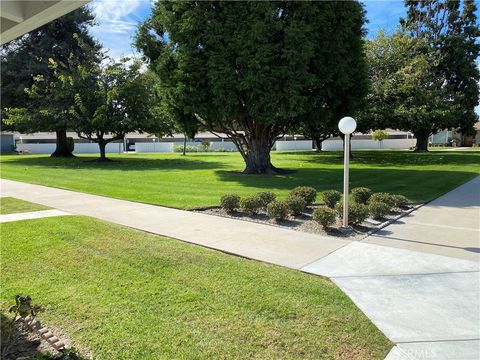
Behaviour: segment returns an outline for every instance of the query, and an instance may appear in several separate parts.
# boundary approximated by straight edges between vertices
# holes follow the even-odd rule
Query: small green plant
[[[389,136],[387,132],[383,130],[375,130],[372,135],[372,139],[375,140],[379,141],[379,147],[382,148],[383,148],[383,140],[388,139]]]
[[[314,203],[316,199],[317,195],[317,190],[312,187],[304,186],[300,186],[295,188],[289,193],[289,197],[292,196],[298,196],[302,198],[306,201],[307,205],[310,205]]]
[[[261,202],[262,207],[266,208],[268,204],[275,200],[276,198],[276,194],[272,192],[268,191],[264,192],[260,192],[255,195],[258,197],[260,204]]]
[[[299,215],[303,212],[304,212],[307,206],[306,202],[302,197],[298,196],[289,196],[285,201],[285,203],[287,207],[289,212],[294,215]]]
[[[240,198],[238,195],[234,194],[226,194],[221,197],[220,202],[220,206],[227,212],[233,212],[240,207]]]
[[[390,206],[382,202],[374,202],[370,201],[368,205],[369,215],[375,219],[383,218],[390,213]]]
[[[382,202],[388,205],[391,209],[395,207],[395,202],[394,195],[388,193],[382,192],[378,192],[380,193],[375,193],[370,196],[369,202]]]
[[[323,200],[326,205],[330,208],[334,208],[336,204],[340,201],[341,197],[341,193],[339,191],[333,190],[328,190],[324,192],[323,193]]]
[[[44,306],[40,304],[33,304],[30,296],[15,295],[15,305],[13,305],[9,308],[9,312],[14,314],[12,320],[8,325],[8,336],[2,345],[2,357],[5,357],[8,353],[10,347],[14,342],[11,341],[14,333],[13,329],[16,322],[21,319],[25,320],[29,316],[31,325],[38,313],[44,311]]]
[[[348,220],[349,224],[356,225],[361,223],[368,218],[369,212],[367,205],[355,203],[351,203],[348,207]],[[335,210],[340,218],[343,216],[343,203],[339,202],[335,207]]]
[[[393,199],[394,207],[397,208],[404,208],[408,207],[410,203],[411,203],[409,199],[402,195],[392,195]]]
[[[240,199],[240,208],[246,213],[250,215],[256,214],[262,207],[262,203],[260,201],[259,197],[255,195],[250,196],[244,197]]]
[[[367,203],[372,194],[372,190],[368,188],[364,187],[357,187],[352,189],[352,197],[353,199],[356,203],[365,204]]]
[[[312,219],[316,222],[320,224],[323,228],[327,228],[334,224],[336,219],[336,214],[335,210],[332,209],[327,207],[325,207],[321,208],[315,209],[312,215]]]
[[[286,219],[288,214],[288,210],[287,206],[284,201],[275,201],[277,200],[273,201],[267,205],[267,215],[272,219],[273,219],[277,221],[281,221]]]

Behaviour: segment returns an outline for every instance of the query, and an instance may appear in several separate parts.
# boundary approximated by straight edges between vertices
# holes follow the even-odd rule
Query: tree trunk
[[[51,154],[51,157],[74,157],[70,148],[70,144],[68,142],[67,138],[67,134],[65,130],[60,130],[62,131],[56,131],[56,147],[55,151]]]
[[[186,154],[186,145],[187,139],[186,135],[184,135],[184,139],[183,150],[183,156],[187,155]]]
[[[428,151],[428,147],[430,132],[431,131],[427,130],[422,129],[424,130],[419,130],[414,132],[414,135],[417,140],[414,152],[426,152]]]
[[[271,146],[268,138],[254,138],[248,140],[248,146],[243,156],[246,164],[246,167],[243,173],[248,174],[276,174],[278,169],[272,165],[270,156]]]
[[[322,144],[324,140],[325,139],[317,138],[313,138],[314,143],[316,148],[316,151],[320,152],[322,149]]]
[[[100,152],[100,156],[99,161],[105,161],[107,160],[106,155],[106,147],[107,143],[104,141],[99,141],[98,143]]]
[[[322,142],[330,138],[332,136],[323,134],[321,135],[316,135],[318,136],[312,135],[309,136],[312,138],[317,151],[319,152],[322,151]]]

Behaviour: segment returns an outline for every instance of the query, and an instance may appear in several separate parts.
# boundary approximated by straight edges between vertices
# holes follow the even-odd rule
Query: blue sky
[[[132,45],[133,37],[137,24],[150,15],[152,3],[156,0],[93,0],[90,5],[93,9],[97,19],[98,25],[93,28],[92,33],[102,44],[109,52],[110,56],[117,58],[123,55],[128,56],[137,52]],[[394,31],[398,24],[398,19],[405,14],[405,9],[403,4],[403,0],[367,0],[363,2],[366,7],[369,22],[366,26],[369,31],[369,36],[374,36],[380,28],[384,28],[388,31]]]

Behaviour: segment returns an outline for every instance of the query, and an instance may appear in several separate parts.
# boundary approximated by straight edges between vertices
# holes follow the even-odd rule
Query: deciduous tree
[[[62,112],[65,107],[65,97],[50,97],[52,89],[41,85],[49,82],[54,70],[49,65],[49,59],[53,59],[57,63],[78,65],[87,61],[92,61],[88,56],[92,55],[96,57],[93,61],[99,61],[99,53],[95,51],[88,51],[88,55],[84,52],[85,48],[99,50],[100,46],[95,41],[89,33],[89,29],[94,23],[94,17],[88,7],[82,7],[32,31],[25,35],[2,46],[1,51],[1,59],[2,119],[11,119],[3,124],[22,132],[51,131],[56,132],[57,147],[52,156],[72,156],[68,143],[66,133],[70,125]],[[4,113],[5,108],[16,109],[24,109],[20,111],[14,110],[17,123],[12,123],[12,117]],[[31,94],[27,94],[24,89],[30,89],[36,83],[36,91],[38,95],[33,102]],[[38,115],[38,110],[48,108],[48,112]],[[42,89],[48,91],[41,95]],[[79,38],[84,45],[79,45]],[[42,79],[43,83],[35,80]],[[33,111],[24,111],[31,108]],[[54,111],[55,105],[58,111]],[[55,103],[58,99],[59,103]]]

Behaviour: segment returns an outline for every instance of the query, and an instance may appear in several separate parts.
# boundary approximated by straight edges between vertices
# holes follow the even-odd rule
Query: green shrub
[[[254,195],[250,196],[244,197],[240,199],[240,208],[246,213],[252,215],[257,213],[260,208],[261,210],[262,206],[262,205],[258,196]]]
[[[341,193],[339,191],[333,190],[328,190],[324,192],[323,193],[323,200],[326,205],[331,208],[334,208],[336,204],[340,201],[341,197]]]
[[[268,192],[260,192],[255,195],[258,197],[259,201],[262,205],[262,207],[266,208],[268,204],[275,200],[276,198],[276,197],[275,193],[267,191]]]
[[[267,205],[267,215],[272,219],[279,221],[285,220],[288,214],[288,209],[286,204],[282,201],[278,201],[274,200]]]
[[[336,215],[335,210],[332,209],[327,207],[325,207],[321,208],[315,209],[312,215],[313,220],[318,223],[324,228],[327,228],[334,224],[336,219]]]
[[[357,187],[352,189],[352,197],[353,199],[356,203],[365,204],[367,203],[372,193],[371,189],[364,187]]]
[[[391,209],[395,206],[395,202],[394,195],[388,193],[382,192],[378,192],[380,193],[375,193],[370,196],[369,202],[376,202],[374,203],[382,202],[388,205]]]
[[[369,210],[367,205],[355,203],[350,203],[348,209],[348,218],[349,224],[358,224],[362,223],[366,219],[367,219],[369,214]],[[342,218],[343,216],[343,203],[339,202],[335,207],[335,209],[339,217]]]
[[[290,192],[289,197],[298,196],[304,199],[308,206],[314,203],[316,199],[317,193],[317,192],[314,188],[305,186],[300,186],[295,188]]]
[[[306,209],[307,205],[306,201],[301,197],[299,196],[289,196],[285,201],[285,203],[289,212],[294,215],[298,215],[302,213]]]
[[[393,199],[394,207],[399,208],[405,208],[411,203],[409,199],[402,195],[392,195]]]
[[[240,206],[240,198],[238,195],[234,194],[226,194],[221,197],[220,201],[220,205],[224,210],[228,212],[232,212],[239,208]]]
[[[389,205],[382,202],[375,202],[371,201],[368,205],[369,214],[375,219],[382,218],[389,214],[391,209]]]

